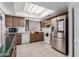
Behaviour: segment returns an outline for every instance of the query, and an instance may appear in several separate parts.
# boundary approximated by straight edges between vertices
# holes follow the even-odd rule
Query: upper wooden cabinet
[[[24,18],[22,17],[10,16],[5,16],[6,22],[5,20],[6,24],[6,27],[24,27]]]
[[[12,22],[12,16],[5,16],[5,26],[8,27],[12,27],[12,24],[13,20]]]
[[[44,27],[49,27],[51,24],[51,20],[45,20],[41,22],[41,26]]]
[[[13,17],[13,26],[15,27],[19,27],[19,22],[20,22],[18,17]]]
[[[24,27],[24,18],[19,17],[19,25],[20,27]]]

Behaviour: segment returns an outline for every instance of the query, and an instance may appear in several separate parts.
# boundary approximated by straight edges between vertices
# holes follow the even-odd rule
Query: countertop
[[[28,34],[32,31],[20,31],[22,32],[7,32],[4,34],[9,34],[20,33],[24,34]],[[42,31],[33,31],[34,32],[44,32]]]
[[[0,57],[6,57],[10,56],[11,48],[12,50],[12,45],[14,44],[15,38],[16,35],[14,34],[10,34],[6,35],[6,36],[5,40],[6,38],[5,42],[4,47],[2,46],[0,49]],[[4,52],[3,50],[4,48]]]

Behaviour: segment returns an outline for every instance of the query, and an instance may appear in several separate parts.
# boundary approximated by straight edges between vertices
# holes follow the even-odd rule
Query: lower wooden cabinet
[[[16,33],[16,45],[21,45],[22,43],[22,34],[20,33]]]
[[[43,41],[44,39],[44,33],[42,32],[38,32],[40,33],[36,33],[37,41]]]
[[[36,36],[35,31],[34,33],[30,33],[30,43],[38,41],[36,40]]]
[[[30,33],[30,43],[39,41],[43,41],[44,39],[44,33],[42,32],[33,32],[35,33]]]

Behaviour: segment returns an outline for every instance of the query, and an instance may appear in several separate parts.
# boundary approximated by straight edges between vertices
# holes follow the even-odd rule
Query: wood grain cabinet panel
[[[20,27],[24,27],[24,18],[21,18],[20,16],[19,21],[19,25]]]
[[[6,15],[5,18],[6,19],[5,22],[5,26],[8,27],[24,27],[24,18],[22,17],[12,16]]]
[[[43,41],[44,39],[44,33],[42,32],[33,32],[35,33],[30,33],[30,42],[32,42]]]
[[[30,43],[38,41],[36,40],[36,36],[35,31],[34,33],[30,33]]]
[[[40,40],[39,38],[39,41],[43,41],[44,39],[44,33],[42,32],[40,32],[38,36],[39,36]]]
[[[13,26],[15,27],[19,27],[19,22],[20,22],[18,17],[13,17]]]
[[[22,34],[20,33],[16,33],[16,45],[21,45],[22,41]]]
[[[43,41],[44,39],[44,33],[43,32],[40,32],[36,33],[37,42],[38,41]]]
[[[12,22],[12,16],[5,16],[5,26],[8,27],[12,27],[12,24],[13,20]]]

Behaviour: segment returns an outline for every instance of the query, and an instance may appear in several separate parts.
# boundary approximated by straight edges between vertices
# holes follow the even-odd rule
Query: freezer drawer
[[[65,48],[66,50],[65,41],[62,39],[53,39],[52,43],[52,47],[63,53],[66,53],[66,51]]]

